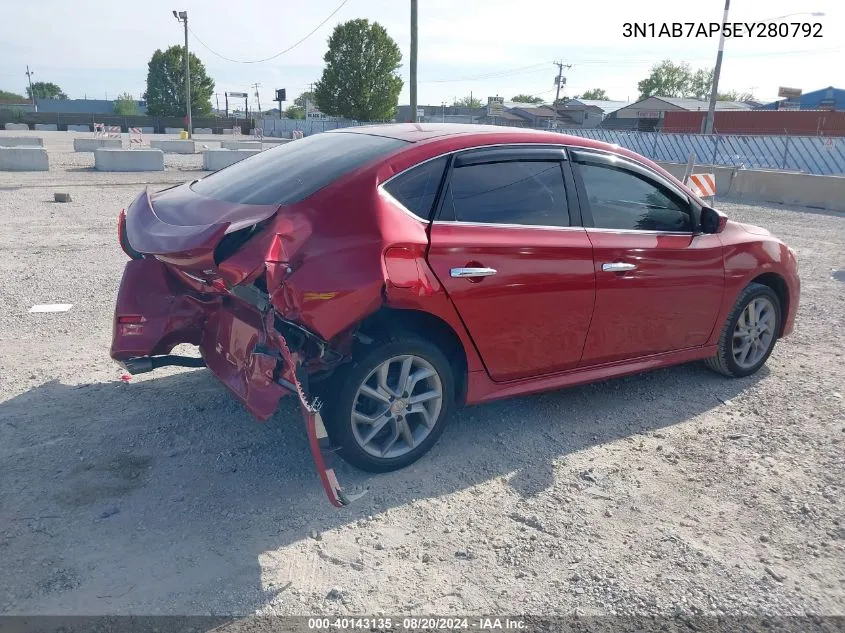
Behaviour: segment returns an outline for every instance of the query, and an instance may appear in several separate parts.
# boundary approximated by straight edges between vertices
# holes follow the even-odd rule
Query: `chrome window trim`
[[[697,233],[690,231],[660,231],[650,230],[628,229],[618,229],[591,227],[584,227],[589,232],[617,233],[632,234],[666,235],[688,236],[692,237],[698,235]]]
[[[450,225],[479,227],[502,228],[535,229],[565,231],[586,231],[585,227],[581,226],[534,225],[503,223],[495,223],[473,222],[449,220],[436,220],[431,224],[440,225]]]

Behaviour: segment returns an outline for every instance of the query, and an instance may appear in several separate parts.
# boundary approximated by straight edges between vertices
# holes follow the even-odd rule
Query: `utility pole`
[[[259,83],[255,83],[251,85],[254,88],[255,92],[255,96],[257,100],[258,112],[261,113],[260,102],[260,98],[259,94],[258,89],[262,85]]]
[[[711,92],[704,132],[706,134],[712,134],[713,132],[715,109],[718,91],[718,86],[723,56],[723,51],[725,38],[724,33],[724,26],[728,18],[730,0],[725,0],[725,4],[721,31],[719,45],[711,90]]]
[[[417,94],[417,68],[418,46],[418,0],[410,0],[411,4],[411,39],[410,62],[410,104],[412,120],[417,122],[417,107],[418,103]]]
[[[28,78],[30,91],[31,100],[34,107],[34,111],[37,112],[37,104],[34,93],[32,85],[31,77],[34,73],[34,71],[30,71],[28,64],[26,74]]]
[[[184,24],[184,36],[185,44],[184,59],[185,89],[187,128],[188,138],[192,138],[192,123],[191,104],[190,81],[189,59],[188,36],[188,18],[187,11],[178,11],[174,10],[173,15],[178,21]]]
[[[558,66],[559,72],[555,82],[557,86],[556,92],[555,105],[556,106],[559,100],[560,96],[560,89],[563,81],[563,77],[562,72],[564,67],[568,69],[571,68],[571,64],[566,66],[562,61],[552,62]]]

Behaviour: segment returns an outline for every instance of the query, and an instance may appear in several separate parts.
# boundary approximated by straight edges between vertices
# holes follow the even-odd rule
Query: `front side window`
[[[581,175],[589,204],[589,208],[595,228],[679,232],[692,232],[693,224],[689,206],[668,190],[644,176],[616,167],[580,163],[577,167]]]
[[[570,222],[560,161],[512,161],[508,162],[477,164],[454,168],[446,193],[441,217],[464,222],[550,226],[569,226]]]
[[[431,212],[448,158],[440,157],[429,161],[412,168],[395,177],[384,185],[384,189],[407,209],[422,219],[429,220]]]

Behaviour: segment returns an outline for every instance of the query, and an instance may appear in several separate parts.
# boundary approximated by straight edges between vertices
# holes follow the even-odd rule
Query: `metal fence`
[[[699,134],[677,134],[654,132],[638,132],[596,129],[559,130],[563,133],[599,140],[624,147],[656,161],[685,163],[694,151],[698,163],[754,169],[766,169],[785,170],[822,175],[845,175],[845,139],[814,136],[703,135]]]
[[[823,175],[845,175],[845,138],[805,136],[719,135],[683,134],[597,129],[565,129],[558,132],[599,140],[624,147],[656,161],[685,163],[694,151],[697,163],[753,169],[776,169]],[[303,120],[266,118],[256,123],[263,127],[265,136],[289,136],[293,130],[300,130],[306,135],[346,127],[369,124],[350,120]]]

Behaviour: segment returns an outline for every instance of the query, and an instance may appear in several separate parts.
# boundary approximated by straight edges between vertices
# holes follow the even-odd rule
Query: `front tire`
[[[332,443],[339,446],[339,454],[349,463],[367,472],[387,472],[402,468],[416,461],[434,445],[442,433],[455,402],[455,381],[453,368],[443,352],[431,342],[413,334],[399,334],[376,342],[363,348],[363,353],[349,365],[336,372],[323,388],[323,418]]]
[[[781,306],[777,295],[770,287],[757,283],[751,283],[741,293],[721,332],[717,354],[704,362],[711,369],[726,376],[741,377],[751,375],[760,369],[769,357],[777,340],[781,325]]]

